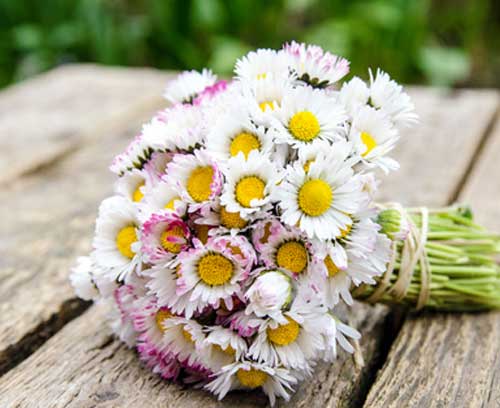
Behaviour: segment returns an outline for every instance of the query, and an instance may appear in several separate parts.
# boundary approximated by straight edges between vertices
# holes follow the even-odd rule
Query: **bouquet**
[[[184,72],[166,86],[165,97],[173,106],[157,113],[110,167],[117,177],[114,195],[102,201],[99,211],[91,255],[79,258],[70,278],[78,296],[110,305],[110,325],[122,341],[134,348],[146,366],[166,379],[198,384],[222,399],[232,389],[262,389],[273,405],[277,396],[288,399],[296,383],[311,375],[318,360],[334,361],[339,347],[351,353],[360,334],[335,315],[339,301],[352,306],[354,298],[451,310],[499,307],[500,277],[494,257],[499,251],[498,238],[473,223],[469,212],[459,207],[436,210],[403,208],[397,204],[376,204],[373,197],[378,185],[377,168],[387,173],[398,169],[398,163],[388,155],[399,141],[401,129],[418,121],[410,97],[384,71],[369,72],[369,82],[356,77],[340,85],[339,81],[349,73],[349,62],[316,46],[291,42],[279,50],[260,49],[237,60],[233,81],[218,80],[209,70]]]

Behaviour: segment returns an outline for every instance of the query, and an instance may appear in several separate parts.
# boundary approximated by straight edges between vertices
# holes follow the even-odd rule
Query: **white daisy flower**
[[[278,319],[282,309],[289,305],[292,299],[292,291],[293,287],[291,278],[280,270],[262,270],[251,286],[246,290],[245,297],[248,302],[245,311],[246,314],[254,314],[259,317],[271,316]]]
[[[311,264],[312,260],[315,256],[312,250],[311,245],[307,240],[302,232],[295,228],[291,227],[287,229],[283,228],[276,231],[276,233],[270,235],[267,243],[262,246],[260,256],[267,268],[280,268],[291,273],[295,276],[307,273]]]
[[[297,79],[307,84],[317,88],[325,88],[331,86],[346,75],[349,71],[349,61],[343,58],[324,51],[321,47],[314,45],[308,45],[294,41],[284,45],[283,50],[290,56],[291,70],[296,75]]]
[[[135,303],[135,309],[132,314],[134,328],[138,332],[137,341],[137,348],[143,361],[154,371],[171,378],[178,374],[179,368],[177,362],[169,364],[175,357],[167,347],[163,337],[166,330],[164,324],[166,320],[175,317],[167,308],[158,306],[155,297],[145,297],[138,299]]]
[[[246,159],[250,152],[255,150],[261,153],[269,153],[273,146],[271,137],[266,133],[266,129],[262,126],[258,126],[251,121],[244,107],[240,107],[237,109],[233,109],[222,115],[207,135],[207,139],[206,146],[208,151],[218,159],[224,161],[236,156],[242,151]]]
[[[387,173],[390,170],[397,170],[400,166],[395,160],[385,156],[395,147],[399,139],[399,135],[389,119],[383,112],[368,106],[364,106],[357,111],[353,118],[352,125],[349,134],[349,139],[353,142],[358,153],[366,163],[376,165]]]
[[[131,143],[127,147],[125,151],[114,158],[112,163],[110,166],[110,170],[114,173],[120,176],[134,169],[134,168],[141,169],[150,158],[153,152],[148,140],[141,133],[135,137]]]
[[[407,126],[412,125],[418,122],[418,117],[415,112],[415,107],[408,94],[403,91],[403,87],[390,78],[388,74],[378,69],[374,78],[371,70],[369,71],[370,79],[370,97],[369,101],[370,105],[380,110],[391,118],[397,126]]]
[[[290,397],[289,392],[293,392],[292,385],[296,383],[297,379],[293,376],[291,371],[283,368],[273,368],[266,365],[248,361],[234,363],[223,367],[221,371],[217,373],[215,379],[204,387],[216,395],[220,401],[230,391],[236,389],[251,389],[261,388],[268,397],[272,406],[274,405],[277,397],[281,397],[288,401]]]
[[[287,90],[282,99],[281,109],[277,113],[277,117],[280,123],[275,129],[274,134],[276,143],[286,143],[294,147],[299,148],[320,140],[325,140],[334,141],[343,139],[343,124],[347,117],[343,107],[335,97],[326,94],[322,91],[308,87],[300,87]]]
[[[261,155],[256,151],[251,151],[246,160],[242,152],[235,157],[227,161],[226,180],[221,197],[221,203],[229,212],[239,212],[244,219],[251,214],[261,210],[270,202],[274,190],[280,179],[280,174],[266,155]]]
[[[201,109],[195,106],[187,105],[177,105],[162,112],[161,115],[154,118],[148,123],[143,126],[142,133],[149,147],[156,151],[192,150],[203,143],[204,139],[204,126],[203,113]]]
[[[247,108],[253,121],[256,123],[267,127],[273,124],[281,109],[283,98],[293,87],[291,81],[287,78],[276,78],[266,77],[266,78],[246,83],[241,86],[241,104]]]
[[[94,300],[99,296],[99,292],[93,280],[93,274],[94,268],[92,260],[88,257],[77,257],[77,264],[71,269],[70,280],[71,284],[74,289],[77,296],[85,300]]]
[[[245,340],[236,333],[230,329],[224,328],[220,326],[211,326],[203,343],[203,355],[204,361],[208,368],[213,372],[218,372],[222,367],[239,360],[247,351],[247,345]]]
[[[167,181],[162,181],[154,186],[145,185],[145,196],[141,203],[139,210],[139,214],[140,218],[145,220],[149,218],[152,214],[159,213],[166,211],[171,211],[182,217],[187,213],[187,204],[181,198],[177,190],[172,187]]]
[[[177,154],[167,166],[167,174],[164,180],[176,189],[183,201],[191,204],[189,211],[194,211],[200,208],[203,204],[212,200],[220,193],[222,185],[222,175],[217,165],[211,156],[205,151],[196,150],[191,154],[187,155]]]
[[[289,73],[289,67],[290,57],[284,52],[271,49],[258,49],[258,50],[250,52],[237,61],[234,70],[237,78],[243,81],[248,81],[263,80],[269,78],[277,78],[286,77]]]
[[[207,306],[219,308],[222,300],[229,311],[233,309],[233,295],[241,296],[240,283],[248,278],[252,263],[245,264],[241,262],[243,258],[236,249],[228,246],[226,240],[219,238],[210,238],[204,246],[201,242],[194,242],[195,247],[178,255],[173,266],[179,265],[179,277],[177,281],[177,296],[187,295],[191,304],[190,308],[202,309]],[[179,300],[174,298],[168,305],[174,307]],[[186,317],[190,317],[190,310],[184,310]]]
[[[311,299],[306,299],[301,292],[301,288],[292,303],[289,311],[284,311],[278,320],[268,319],[261,327],[249,350],[249,355],[257,361],[273,366],[282,366],[286,368],[301,369],[306,369],[315,358],[318,353],[325,349],[325,343],[322,335],[323,331],[321,324],[326,308],[319,303],[321,299],[316,296]]]
[[[195,97],[203,91],[207,87],[212,85],[216,82],[217,78],[209,69],[203,69],[201,73],[195,70],[185,71],[180,74],[173,80],[169,82],[165,90],[164,97],[173,104],[182,103],[191,103]]]
[[[190,230],[187,224],[174,212],[166,210],[161,213],[154,214],[147,220],[143,224],[141,230],[141,241],[142,245],[141,249],[143,253],[145,262],[156,263],[172,259],[182,251],[188,248],[190,241]]]
[[[145,194],[147,178],[146,173],[142,170],[134,169],[119,177],[115,184],[114,189],[116,194],[118,194],[126,198],[132,202],[137,203],[141,202]]]
[[[118,196],[114,196],[104,200],[101,204],[98,217],[96,223],[96,230],[93,242],[94,251],[92,253],[92,261],[97,264],[106,269],[111,268],[116,280],[126,280],[128,275],[138,268],[141,263],[141,258],[139,232],[139,221],[136,214],[136,211],[132,203],[123,197]]]
[[[194,368],[203,367],[202,355],[200,351],[203,347],[203,343],[206,337],[203,331],[203,327],[194,320],[181,317],[171,317],[162,320],[161,324],[164,329],[162,342],[181,363],[189,367]]]
[[[200,211],[200,217],[196,218],[195,223],[208,226],[217,226],[210,229],[209,234],[211,236],[216,236],[229,233],[232,236],[236,236],[238,233],[246,231],[250,225],[250,220],[242,218],[239,212],[231,212],[217,202],[213,207],[205,206]]]
[[[350,143],[339,143],[336,149],[332,149],[327,155],[319,155],[310,165],[307,174],[300,163],[296,163],[288,170],[284,180],[277,192],[280,207],[283,211],[281,218],[283,222],[291,226],[297,226],[311,238],[315,237],[322,240],[336,238],[352,221],[348,214],[354,214],[368,197],[363,193],[361,179],[354,172],[347,159],[351,150]]]
[[[339,100],[344,106],[349,115],[352,116],[362,107],[367,105],[370,95],[370,91],[367,85],[363,80],[356,76],[350,80],[344,83],[339,93]]]

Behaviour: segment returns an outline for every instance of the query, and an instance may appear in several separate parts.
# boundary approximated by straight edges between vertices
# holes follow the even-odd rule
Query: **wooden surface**
[[[0,407],[106,407],[263,406],[266,400],[260,395],[237,393],[219,403],[203,391],[187,390],[160,380],[143,369],[133,352],[114,340],[104,322],[102,309],[75,300],[67,280],[68,270],[77,255],[89,250],[98,203],[111,191],[113,178],[107,169],[112,157],[121,151],[143,122],[164,104],[160,96],[169,75],[157,71],[107,68],[77,65],[56,70],[0,93],[0,207],[3,218],[0,251]],[[314,378],[301,386],[289,405],[297,407],[462,406],[500,406],[500,315],[493,313],[458,315],[423,314],[404,318],[382,306],[373,307],[359,304],[345,315],[363,334],[361,348],[366,364],[362,369],[355,366],[350,356],[344,354],[332,365],[318,366]],[[409,205],[444,205],[458,198],[473,203],[480,220],[500,229],[500,189],[497,160],[500,155],[500,125],[494,125],[498,108],[498,94],[493,91],[462,91],[446,92],[422,88],[411,89],[422,124],[405,134],[396,154],[402,165],[401,170],[384,182],[380,198],[400,201]]]

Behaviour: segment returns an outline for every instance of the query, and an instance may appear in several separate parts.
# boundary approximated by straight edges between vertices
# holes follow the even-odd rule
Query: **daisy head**
[[[331,86],[346,75],[349,71],[349,61],[341,57],[337,56],[325,51],[321,47],[314,45],[309,45],[292,41],[291,43],[285,44],[283,48],[285,52],[289,57],[290,65],[292,71],[296,76],[298,80],[316,88],[325,88]]]
[[[366,106],[359,109],[354,116],[349,134],[349,138],[353,143],[358,153],[366,163],[376,165],[386,171],[399,169],[399,165],[396,161],[386,156],[395,146],[399,138],[399,134],[388,117],[384,113],[369,106]]]
[[[134,169],[141,169],[150,158],[153,152],[153,150],[148,141],[142,133],[137,135],[127,147],[125,151],[114,158],[112,163],[110,166],[110,170],[114,173],[120,176]]]
[[[142,133],[150,148],[156,151],[166,151],[191,150],[201,145],[204,140],[203,111],[198,106],[184,105],[177,105],[164,111],[160,115],[154,118],[148,123],[143,126]]]
[[[146,186],[145,191],[145,196],[141,203],[139,210],[139,214],[141,218],[146,220],[153,214],[168,211],[172,212],[182,217],[187,213],[187,203],[182,200],[177,190],[166,181],[162,181],[154,186]]]
[[[276,397],[281,397],[288,401],[290,397],[289,392],[293,391],[292,386],[298,380],[292,375],[291,371],[283,368],[273,368],[266,364],[260,364],[256,362],[246,361],[232,363],[223,367],[221,371],[215,375],[215,379],[204,387],[216,395],[220,401],[229,391],[236,389],[242,389],[251,390],[261,388],[268,397],[272,406],[275,404]]]
[[[144,197],[145,194],[146,184],[150,185],[146,172],[143,170],[134,169],[118,178],[118,179],[115,183],[115,192],[120,195],[126,198],[134,203],[140,203]]]
[[[200,369],[204,368],[202,350],[204,341],[206,337],[203,331],[203,327],[194,320],[181,317],[172,317],[161,320],[161,324],[164,330],[162,340],[165,345],[170,351],[180,362],[183,366],[194,369]]]
[[[288,74],[289,56],[284,52],[271,49],[258,49],[258,50],[249,52],[249,53],[237,61],[235,67],[235,73],[238,79],[242,81],[250,81],[262,80],[270,78],[279,78],[286,77]]]
[[[221,198],[221,203],[228,212],[239,212],[243,218],[253,213],[263,210],[270,201],[273,193],[280,178],[280,173],[271,162],[268,156],[262,155],[255,151],[251,151],[247,160],[243,153],[239,153],[237,157],[232,158],[227,162],[226,171],[226,180]]]
[[[176,259],[174,266],[180,265],[178,271],[180,276],[177,280],[177,296],[185,296],[189,298],[191,308],[195,307],[199,309],[209,306],[219,308],[222,300],[229,311],[233,308],[233,295],[240,295],[240,283],[248,278],[250,264],[245,265],[241,263],[242,257],[237,249],[227,245],[227,241],[220,238],[209,238],[205,245],[195,240],[195,247],[179,254]],[[190,310],[185,310],[187,317]]]
[[[204,346],[203,350],[205,363],[212,372],[217,372],[224,366],[239,360],[247,351],[247,342],[235,332],[233,330],[219,326],[213,326],[208,329],[207,335],[204,341]]]
[[[415,111],[414,105],[409,95],[403,91],[403,87],[390,78],[388,74],[378,68],[375,77],[371,70],[369,71],[370,79],[370,97],[369,101],[370,105],[389,116],[397,126],[411,126],[418,122],[418,117]]]
[[[173,159],[167,166],[167,174],[164,181],[174,187],[183,201],[190,204],[189,211],[194,211],[200,208],[204,204],[214,199],[220,193],[222,184],[222,175],[218,167],[211,156],[205,151],[195,150],[193,154],[181,154],[175,155]]]
[[[340,143],[326,155],[318,155],[310,165],[307,174],[300,163],[296,163],[288,169],[284,180],[277,193],[282,211],[281,220],[291,226],[297,226],[311,238],[317,238],[321,240],[332,239],[340,235],[342,230],[345,230],[352,221],[348,214],[354,213],[367,198],[362,190],[363,186],[359,177],[355,175],[350,163],[347,159],[351,150],[350,143]]]
[[[261,326],[258,333],[249,349],[249,354],[254,359],[272,366],[282,366],[288,368],[307,370],[310,362],[316,354],[324,349],[324,341],[322,334],[321,320],[327,310],[320,304],[321,298],[314,294],[312,298],[305,298],[306,293],[301,291],[306,291],[305,287],[299,289],[288,311],[284,311],[278,320],[269,318]],[[308,295],[312,292],[307,289]]]
[[[174,212],[168,211],[154,214],[146,221],[142,225],[141,235],[142,251],[147,262],[154,263],[171,259],[184,250],[188,248],[190,240],[190,230],[186,223]]]
[[[299,148],[320,140],[326,140],[333,141],[343,139],[343,123],[347,117],[341,104],[337,102],[336,98],[321,91],[308,87],[298,87],[296,88],[287,90],[283,97],[281,108],[278,113],[279,124],[275,130],[275,139],[276,143],[286,143],[294,147]]]
[[[139,221],[137,217],[136,210],[131,202],[124,197],[114,196],[103,201],[99,209],[99,214],[96,223],[96,231],[93,243],[94,250],[93,255],[93,261],[104,268],[111,268],[115,275],[115,279],[123,280],[141,264],[141,259],[139,233]]]
[[[85,300],[97,299],[99,292],[93,278],[93,274],[94,268],[93,263],[90,257],[77,257],[77,263],[71,270],[70,278],[71,284],[74,289],[77,296]]]
[[[236,156],[242,151],[246,159],[252,150],[262,153],[269,153],[273,146],[271,137],[266,133],[266,129],[262,126],[256,125],[250,118],[245,107],[238,107],[238,109],[233,109],[221,116],[215,125],[210,131],[207,136],[207,141],[206,145],[209,152],[219,159],[224,161]]]
[[[200,225],[211,226],[218,226],[210,229],[209,235],[221,235],[229,232],[233,237],[240,232],[246,231],[250,224],[250,220],[242,218],[239,212],[230,212],[223,206],[218,203],[213,206],[207,206],[201,209],[200,213],[200,217],[196,218],[194,222]]]
[[[269,237],[268,242],[262,246],[261,257],[267,268],[280,268],[296,276],[307,272],[311,264],[311,258],[314,256],[311,250],[311,246],[307,239],[301,231],[295,228],[281,228]]]
[[[216,82],[217,78],[209,69],[204,69],[200,72],[194,70],[190,71],[185,71],[180,74],[173,80],[169,82],[165,90],[164,97],[173,104],[184,103],[192,103],[195,98],[206,88],[213,85]]]
[[[273,78],[269,76],[265,78],[242,84],[241,89],[242,102],[248,109],[253,120],[260,125],[268,126],[272,124],[281,109],[283,99],[285,95],[292,87],[291,80],[285,77],[279,78]]]
[[[276,313],[281,313],[282,309],[288,306],[292,298],[293,283],[291,278],[285,272],[278,270],[269,270],[263,269],[245,293],[245,297],[247,300],[246,314],[254,313],[258,317],[272,316]]]

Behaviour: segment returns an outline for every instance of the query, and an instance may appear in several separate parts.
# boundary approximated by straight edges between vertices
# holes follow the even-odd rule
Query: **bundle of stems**
[[[361,300],[406,305],[412,308],[422,308],[444,311],[474,311],[500,308],[500,268],[497,262],[500,251],[500,234],[492,233],[474,222],[471,210],[466,207],[454,206],[439,209],[385,208],[380,212],[378,220],[383,232],[393,241],[394,256],[390,268],[390,274],[379,278],[376,286],[363,285],[354,291],[355,297]],[[413,227],[419,236],[425,235],[420,258],[410,272],[404,270],[409,264],[404,258],[412,255],[405,247],[411,234],[407,234]],[[401,289],[402,273],[408,274],[402,291]]]

